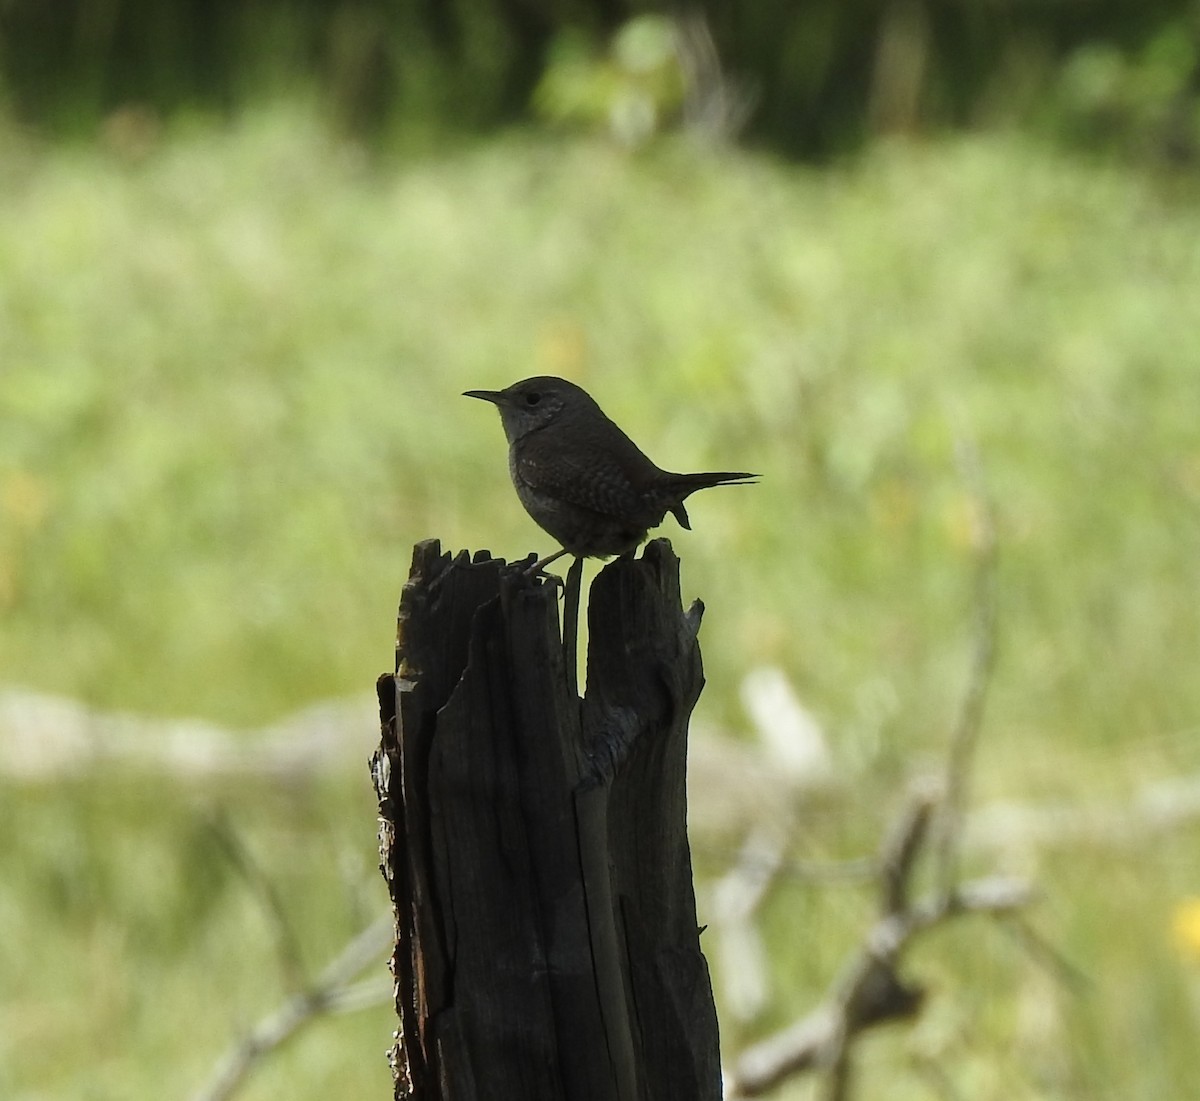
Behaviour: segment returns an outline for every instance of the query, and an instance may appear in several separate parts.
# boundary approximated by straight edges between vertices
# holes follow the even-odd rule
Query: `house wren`
[[[631,551],[647,538],[648,530],[659,525],[669,510],[686,530],[691,528],[683,499],[697,490],[726,483],[743,484],[758,477],[746,472],[672,473],[659,469],[580,387],[560,378],[545,376],[522,380],[501,391],[472,390],[463,395],[489,401],[497,405],[508,441],[510,475],[522,504],[538,525],[560,543],[564,549],[537,563],[536,570],[568,552],[578,557],[611,556]]]

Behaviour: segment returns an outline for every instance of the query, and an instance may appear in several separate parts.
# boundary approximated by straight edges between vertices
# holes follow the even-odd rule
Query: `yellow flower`
[[[13,522],[16,527],[29,531],[37,530],[48,512],[49,500],[49,489],[45,481],[36,475],[23,470],[18,469],[8,473],[0,483],[0,513]]]
[[[1175,906],[1172,921],[1172,928],[1175,944],[1180,955],[1191,960],[1200,961],[1200,896],[1184,900]]]

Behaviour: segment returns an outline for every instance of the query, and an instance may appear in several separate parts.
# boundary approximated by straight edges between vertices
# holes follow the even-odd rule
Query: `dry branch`
[[[1033,892],[1028,882],[1002,877],[988,877],[966,882],[946,897],[939,891],[916,903],[908,902],[911,874],[928,835],[928,825],[934,806],[928,793],[918,793],[897,821],[902,825],[891,834],[880,855],[881,913],[819,1007],[775,1035],[742,1051],[725,1077],[727,1098],[760,1096],[794,1074],[823,1067],[833,1068],[831,1095],[844,1095],[850,1072],[846,1062],[850,1043],[859,1033],[884,1022],[912,1016],[921,1006],[924,990],[901,979],[898,969],[905,951],[918,936],[954,918],[968,914],[1009,915],[1029,903]]]
[[[974,563],[974,622],[972,655],[967,682],[952,732],[940,798],[930,786],[916,792],[897,819],[883,845],[879,859],[880,914],[819,1007],[779,1033],[742,1052],[725,1078],[728,1097],[759,1096],[795,1073],[816,1068],[828,1069],[825,1095],[831,1101],[842,1101],[849,1096],[852,1071],[852,1040],[863,1031],[883,1022],[913,1016],[923,1003],[924,989],[903,980],[898,970],[904,951],[917,936],[963,914],[1012,915],[1030,901],[1033,888],[1022,880],[992,877],[961,883],[959,866],[970,777],[982,725],[984,703],[994,664],[997,609],[995,520],[977,451],[966,437],[959,435],[958,464],[972,503]],[[913,872],[932,841],[936,888],[927,899],[911,902]]]
[[[393,923],[390,914],[377,920],[352,939],[316,979],[289,997],[263,1018],[219,1060],[208,1082],[193,1095],[193,1101],[228,1101],[246,1081],[251,1073],[263,1059],[293,1037],[305,1026],[320,1016],[351,1011],[387,1001],[391,994],[390,985],[373,980],[357,983],[353,981],[369,966],[383,960],[393,940]]]
[[[967,490],[973,524],[973,649],[966,687],[961,700],[947,755],[945,791],[941,805],[936,865],[939,889],[948,897],[953,891],[959,875],[959,860],[962,848],[962,821],[969,798],[970,778],[982,725],[985,701],[995,662],[998,607],[997,578],[997,538],[994,506],[986,487],[981,460],[973,441],[966,433],[960,431],[956,451],[959,469]]]

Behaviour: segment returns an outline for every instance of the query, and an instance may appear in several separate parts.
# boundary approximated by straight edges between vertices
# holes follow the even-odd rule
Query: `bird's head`
[[[498,407],[506,437],[510,444],[534,431],[577,411],[587,409],[595,404],[588,394],[579,387],[563,379],[550,376],[540,376],[519,381],[500,391],[477,390],[467,391],[463,395],[492,402]]]

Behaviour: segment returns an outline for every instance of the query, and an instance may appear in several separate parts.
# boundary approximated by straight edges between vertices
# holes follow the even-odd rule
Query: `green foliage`
[[[1193,164],[1200,153],[1200,102],[1196,85],[1200,67],[1197,38],[1188,28],[1172,24],[1132,54],[1123,52],[1108,44],[1094,44],[1077,50],[1060,73],[1057,94],[1051,101],[1049,114],[1056,129],[1081,145],[1092,148],[1114,149],[1146,159],[1166,159]]]
[[[860,160],[823,173],[666,142],[629,155],[607,142],[512,138],[422,161],[371,161],[292,109],[252,111],[234,128],[110,129],[101,147],[47,147],[0,135],[0,663],[7,680],[136,711],[256,723],[325,696],[365,692],[390,661],[393,613],[412,541],[430,536],[512,557],[548,547],[510,492],[496,417],[457,394],[545,371],[579,379],[658,461],[680,469],[731,466],[762,471],[761,485],[697,497],[691,534],[667,528],[684,560],[684,592],[705,597],[706,720],[740,727],[736,685],[753,665],[781,664],[828,728],[853,794],[811,817],[807,857],[856,856],[873,846],[912,762],[941,753],[970,652],[972,504],[953,459],[960,433],[975,440],[999,507],[1001,635],[977,784],[977,799],[1124,803],[1145,783],[1197,769],[1200,495],[1198,206],[1122,169],[1076,163],[1012,136],[871,147]],[[212,820],[227,820],[282,884],[310,967],[319,967],[384,896],[376,880],[370,795],[359,762],[317,789],[260,783],[211,788],[107,776],[47,786],[7,784],[0,798],[6,889],[0,903],[0,967],[0,1093],[19,1098],[179,1096],[201,1080],[218,1050],[280,997],[268,924],[212,836]],[[1033,920],[1094,982],[1082,996],[1064,991],[1000,937],[956,932],[926,947],[913,965],[935,984],[931,1015],[867,1046],[895,1098],[928,1096],[915,1063],[927,1056],[947,1065],[964,1097],[1159,1097],[1199,1075],[1184,960],[1169,939],[1173,909],[1197,889],[1195,827],[1113,846],[1002,849],[1046,888]],[[787,883],[767,912],[783,1019],[815,999],[872,904],[864,893]],[[385,1094],[387,1012],[326,1024],[270,1066],[248,1097]]]
[[[672,120],[682,103],[684,84],[674,29],[669,19],[645,15],[629,22],[615,35],[609,49],[599,54],[588,40],[577,32],[564,32],[553,51],[544,74],[534,94],[534,107],[549,121],[608,131],[624,145],[636,146],[652,138]]]

